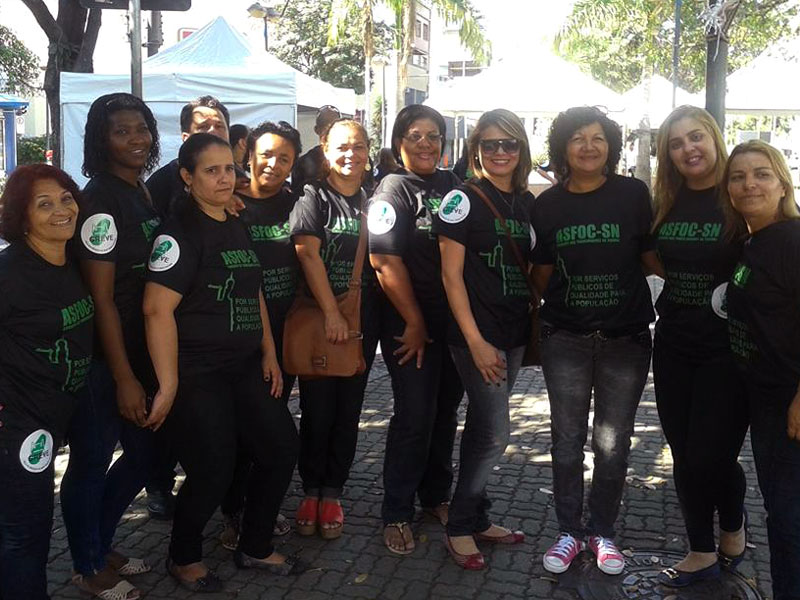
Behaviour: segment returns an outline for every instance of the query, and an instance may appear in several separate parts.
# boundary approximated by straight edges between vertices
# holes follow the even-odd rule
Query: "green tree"
[[[32,13],[49,41],[48,59],[44,79],[44,86],[51,117],[51,129],[53,133],[54,164],[60,166],[60,72],[93,72],[93,55],[101,22],[101,10],[97,9],[88,10],[80,6],[79,0],[58,0],[56,17],[54,17],[44,0],[22,0]]]
[[[36,88],[39,71],[39,61],[36,55],[29,50],[8,27],[0,25],[0,89],[13,94],[32,94]]]

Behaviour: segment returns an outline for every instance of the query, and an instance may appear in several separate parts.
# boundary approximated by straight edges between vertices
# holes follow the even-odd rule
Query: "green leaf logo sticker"
[[[156,272],[166,271],[174,266],[178,262],[180,255],[180,248],[178,242],[171,236],[164,234],[157,237],[154,241],[148,265],[150,270]]]
[[[463,192],[459,190],[453,190],[446,195],[442,200],[439,210],[438,215],[441,220],[446,223],[453,224],[459,223],[468,217],[471,207],[469,197]]]
[[[85,247],[90,251],[96,254],[106,254],[112,251],[115,247],[117,242],[118,234],[114,218],[110,214],[102,213],[97,213],[89,217],[83,224],[81,228],[81,239]]]
[[[733,284],[738,287],[743,288],[746,284],[749,278],[751,271],[749,267],[740,263],[736,267],[732,279]]]
[[[39,429],[28,435],[22,443],[20,448],[19,455],[20,463],[25,470],[32,473],[40,473],[46,470],[51,464],[53,457],[53,438],[50,432],[43,429]]]

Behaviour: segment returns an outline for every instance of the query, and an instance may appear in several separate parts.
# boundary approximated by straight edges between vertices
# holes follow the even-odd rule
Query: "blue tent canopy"
[[[6,175],[10,174],[16,166],[16,115],[18,110],[26,108],[29,103],[21,98],[8,94],[0,93],[0,111],[2,111],[2,120],[0,120],[0,168],[5,171]]]

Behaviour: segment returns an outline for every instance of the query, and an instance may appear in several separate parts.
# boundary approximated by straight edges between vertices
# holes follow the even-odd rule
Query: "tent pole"
[[[129,9],[130,33],[131,55],[131,88],[132,94],[140,98],[143,98],[142,87],[142,42],[141,19],[141,0],[130,0]]]

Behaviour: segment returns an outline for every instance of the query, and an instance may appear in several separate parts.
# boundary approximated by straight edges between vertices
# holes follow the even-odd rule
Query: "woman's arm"
[[[81,269],[95,306],[95,321],[103,352],[116,385],[116,398],[120,414],[125,418],[143,427],[147,419],[146,410],[146,393],[132,370],[126,352],[119,313],[114,302],[115,263],[96,260],[82,260]]]
[[[262,291],[259,289],[259,300],[261,321],[263,330],[261,347],[262,353],[262,369],[264,380],[272,382],[270,392],[272,396],[277,398],[281,396],[283,389],[283,379],[277,358],[277,352],[271,330],[271,326],[268,313],[268,309]]]
[[[787,416],[787,430],[788,436],[796,441],[800,442],[800,385],[793,400],[790,405]]]
[[[665,280],[665,272],[662,264],[655,250],[650,250],[641,254],[641,261],[645,276],[652,275],[656,275]]]
[[[550,264],[540,265],[542,264],[533,264],[531,271],[531,276],[534,286],[539,294],[540,298],[543,296],[548,284],[554,268],[554,265]]]
[[[349,327],[345,318],[341,315],[336,300],[329,283],[325,266],[320,255],[321,240],[314,235],[293,235],[296,252],[307,282],[314,297],[325,315],[325,321],[326,337],[330,343],[342,343],[348,340],[349,334]]]
[[[463,270],[465,254],[465,248],[462,244],[439,234],[439,244],[441,256],[443,282],[450,307],[454,317],[466,341],[476,366],[487,384],[492,383],[499,384],[505,377],[506,366],[502,356],[492,345],[485,341],[479,330],[470,307],[469,300],[463,277]]]
[[[416,355],[417,368],[421,368],[424,359],[425,345],[431,341],[428,336],[423,316],[413,290],[408,271],[401,257],[396,255],[382,254],[370,254],[370,261],[377,274],[380,285],[405,322],[405,329],[402,335],[394,338],[402,344],[393,354],[401,356],[398,361],[401,366]]]
[[[182,299],[182,295],[158,283],[148,282],[145,286],[143,309],[148,350],[159,384],[159,389],[155,396],[151,410],[145,425],[155,430],[161,426],[169,413],[175,398],[178,386],[178,343],[177,326],[174,315],[175,310]]]

